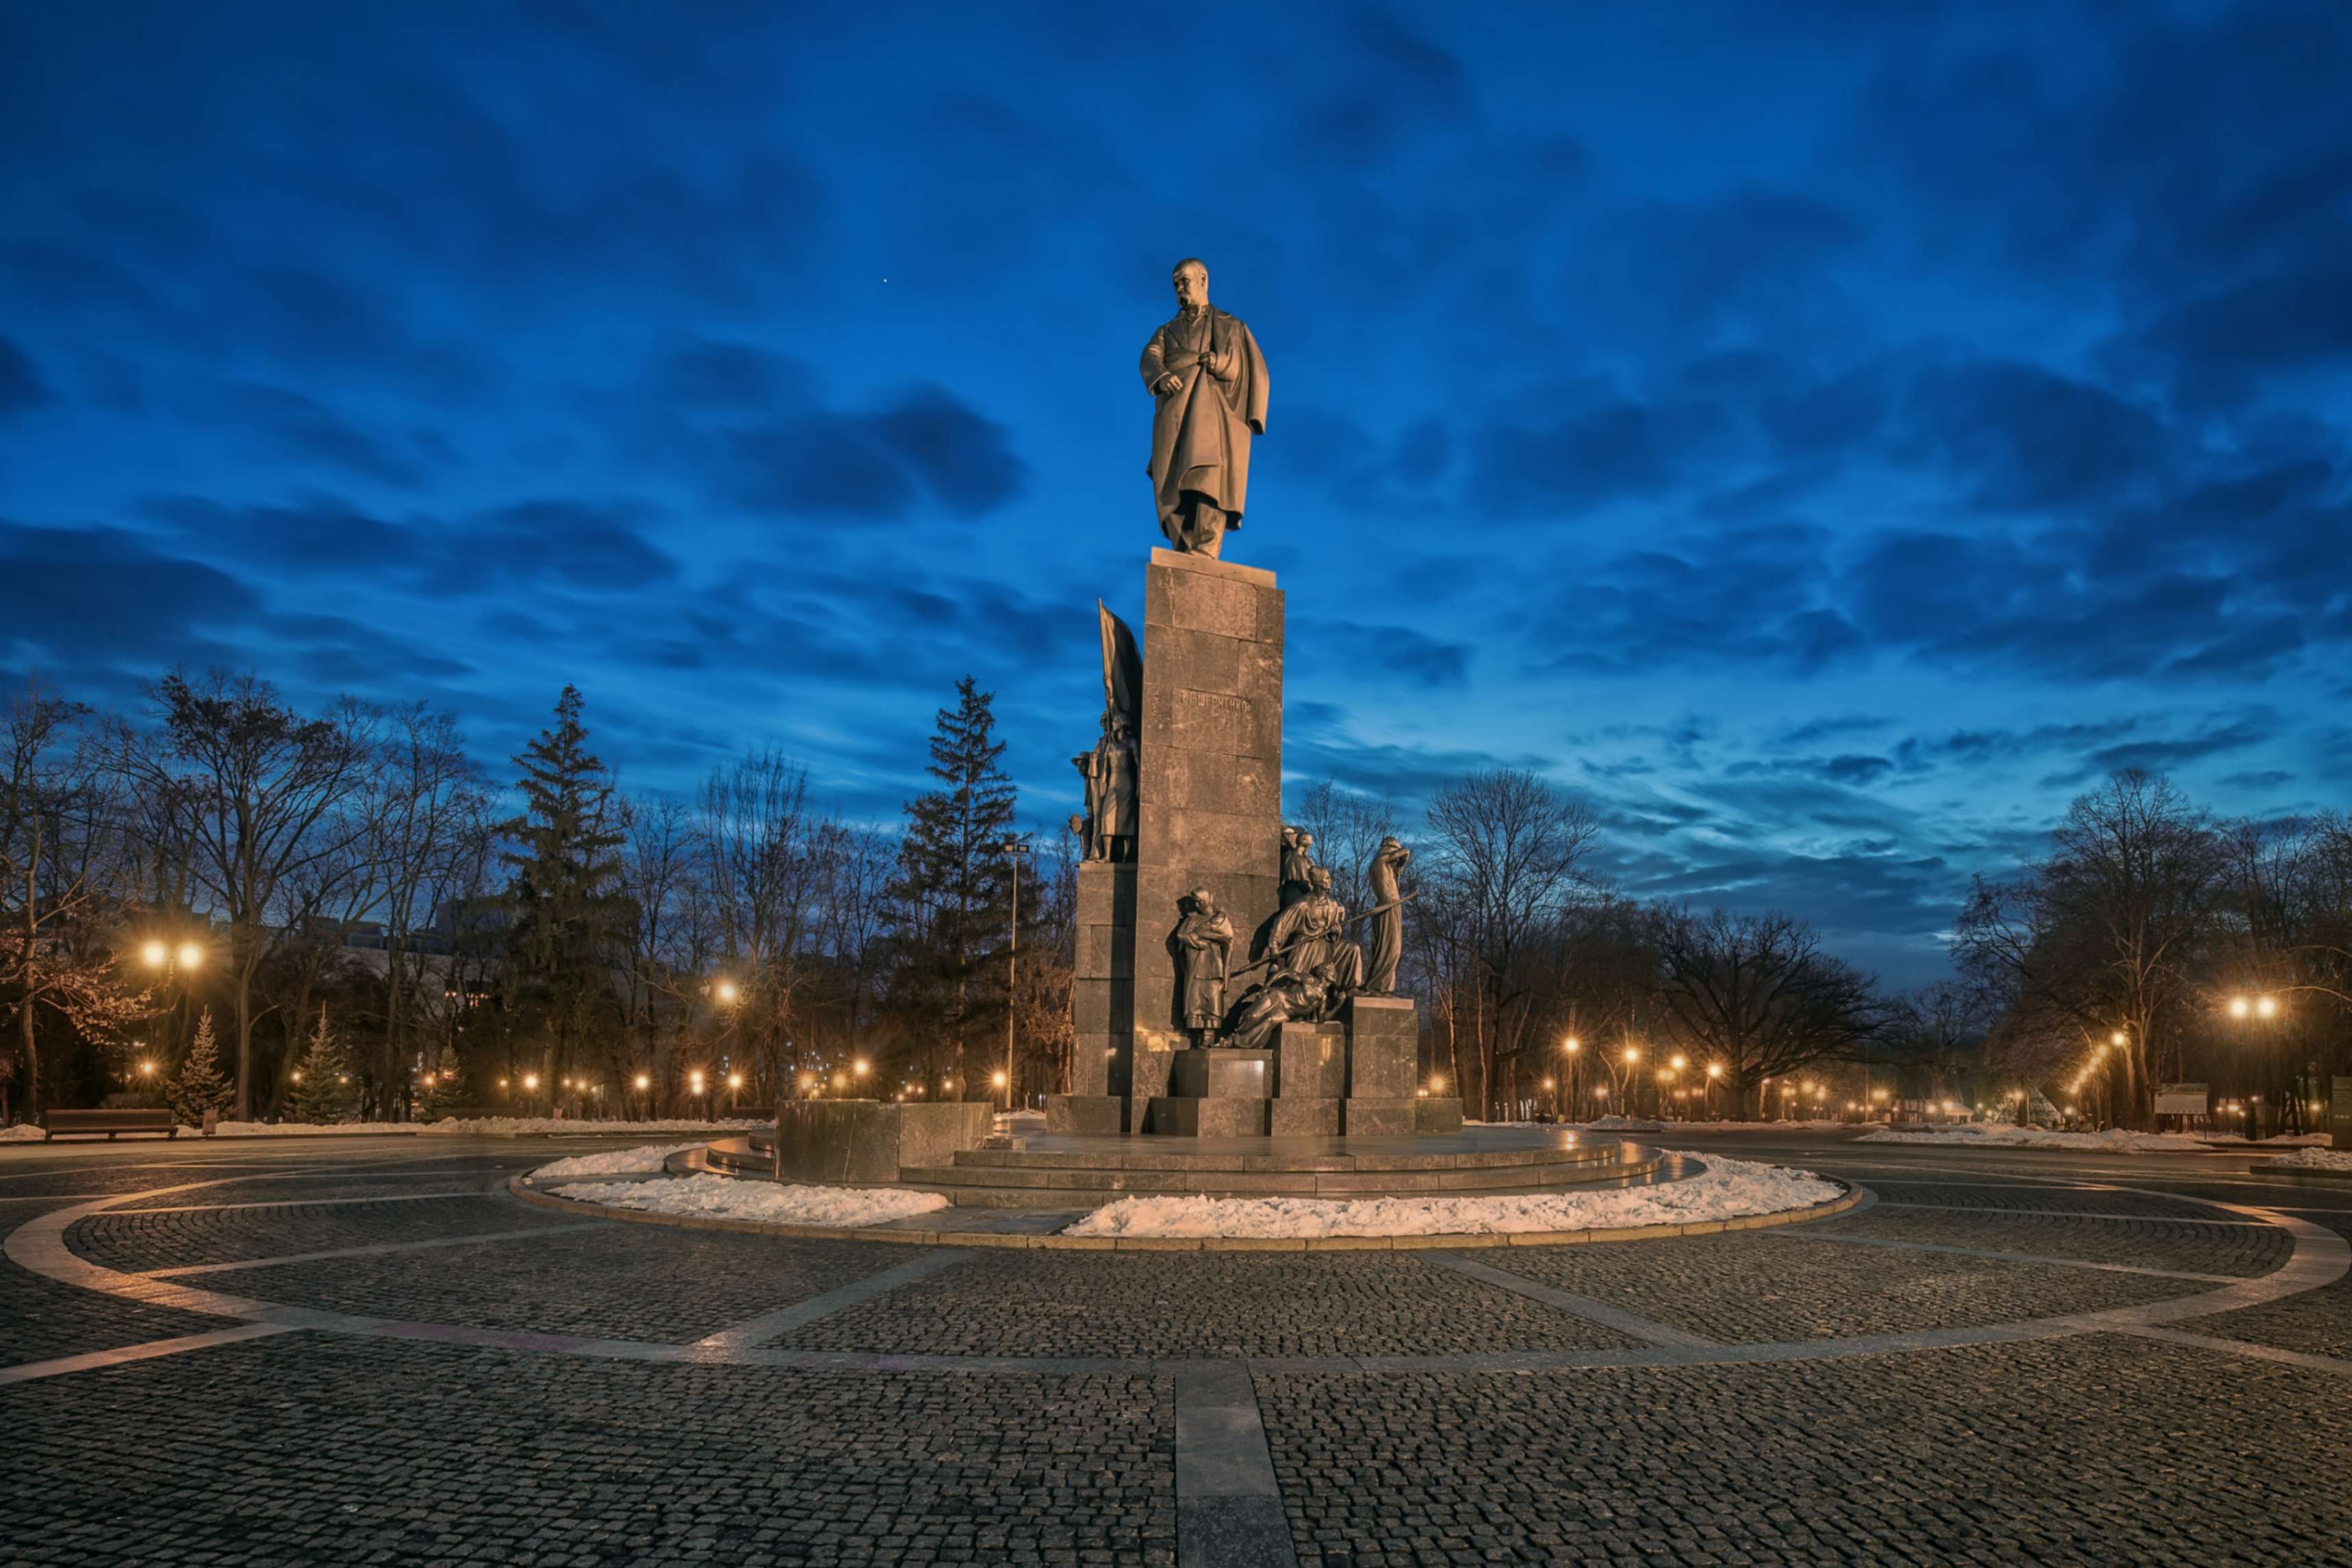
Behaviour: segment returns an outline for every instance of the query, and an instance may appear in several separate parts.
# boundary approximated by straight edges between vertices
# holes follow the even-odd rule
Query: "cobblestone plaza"
[[[8,1562],[66,1564],[1202,1563],[1324,1564],[2320,1563],[2352,1562],[2352,1190],[2250,1173],[2246,1157],[1962,1152],[1756,1134],[1661,1141],[1817,1169],[1865,1189],[1863,1207],[1789,1228],[1626,1243],[1301,1252],[1053,1250],[764,1238],[590,1219],[524,1206],[506,1181],[552,1156],[544,1142],[351,1139],[34,1148],[0,1155],[0,1347],[7,1443],[0,1538]]]

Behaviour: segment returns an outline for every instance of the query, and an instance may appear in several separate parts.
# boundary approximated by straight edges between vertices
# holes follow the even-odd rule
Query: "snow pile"
[[[337,1136],[378,1135],[413,1135],[426,1129],[416,1123],[362,1122],[319,1124],[289,1122],[278,1124],[223,1120],[215,1124],[215,1136],[231,1137],[300,1135]],[[180,1132],[184,1135],[202,1135],[200,1128],[183,1124]]]
[[[1097,1209],[1064,1232],[1075,1236],[1199,1238],[1281,1238],[1522,1233],[1622,1228],[1734,1218],[1811,1207],[1838,1197],[1841,1187],[1810,1172],[1707,1155],[1704,1173],[1686,1180],[1643,1187],[1456,1197],[1399,1197],[1353,1200],[1162,1197],[1128,1198]]]
[[[530,1173],[530,1180],[540,1181],[556,1178],[660,1174],[668,1155],[704,1146],[698,1143],[649,1145],[593,1155],[568,1157],[540,1167]]]
[[[2003,1124],[1958,1125],[1927,1132],[1898,1132],[1883,1128],[1864,1135],[1855,1142],[1978,1147],[2026,1147],[2106,1153],[2132,1153],[2208,1150],[2210,1145],[2201,1137],[2179,1134],[2156,1134],[2111,1129],[2096,1133],[2048,1131]]]
[[[2250,1145],[2241,1134],[2206,1133],[2199,1135],[2209,1145],[2267,1148],[2333,1147],[2333,1135],[2326,1133],[2274,1135]]]
[[[770,1223],[846,1228],[864,1227],[929,1213],[950,1207],[944,1195],[909,1190],[773,1185],[705,1174],[685,1178],[644,1182],[573,1184],[551,1189],[558,1196],[586,1203],[671,1215],[752,1220]]]
[[[2269,1162],[2267,1168],[2282,1167],[2312,1169],[2352,1174],[2352,1155],[2314,1146],[2303,1146]]]
[[[45,1137],[44,1128],[33,1124],[28,1123],[0,1129],[0,1141],[9,1142],[26,1141],[42,1141]]]

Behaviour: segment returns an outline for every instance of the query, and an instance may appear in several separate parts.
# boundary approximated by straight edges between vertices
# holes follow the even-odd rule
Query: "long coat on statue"
[[[1147,391],[1171,372],[1183,383],[1178,392],[1158,398],[1154,414],[1151,451],[1147,470],[1152,479],[1162,531],[1172,540],[1178,538],[1182,491],[1196,491],[1228,514],[1227,529],[1238,529],[1245,507],[1250,441],[1265,428],[1268,382],[1265,362],[1251,330],[1239,319],[1210,305],[1202,312],[1179,315],[1155,331],[1141,356],[1140,370]]]

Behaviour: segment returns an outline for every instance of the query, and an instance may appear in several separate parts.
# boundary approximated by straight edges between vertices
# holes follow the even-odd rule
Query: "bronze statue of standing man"
[[[1244,508],[1251,438],[1264,431],[1268,383],[1265,362],[1252,333],[1243,321],[1209,305],[1207,267],[1196,258],[1186,258],[1172,271],[1179,314],[1154,332],[1141,356],[1140,371],[1145,387],[1156,398],[1149,475],[1152,479],[1160,529],[1175,549],[1218,558],[1225,531],[1240,528]]]

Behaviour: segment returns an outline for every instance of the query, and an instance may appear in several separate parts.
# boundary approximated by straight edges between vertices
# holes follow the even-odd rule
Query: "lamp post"
[[[2233,996],[2229,1004],[2229,1014],[2234,1020],[2260,1019],[2269,1030],[2270,1056],[2277,1059],[2270,1064],[2279,1071],[2277,1087],[2289,1103],[2281,1119],[2281,1131],[2284,1131],[2284,1118],[2295,1115],[2294,1102],[2300,1098],[2286,1082],[2288,1076],[2279,1046],[2280,1037],[2277,1023],[2281,1010],[2277,996],[2266,993],[2251,996]],[[2261,1096],[2256,1093],[2246,1098],[2246,1137],[2249,1143],[2257,1142],[2260,1136],[2259,1106]]]
[[[1015,1069],[1015,1030],[1017,1012],[1017,953],[1019,870],[1022,857],[1032,852],[1030,844],[1010,834],[1001,847],[1010,862],[1012,878],[1008,935],[1008,977],[1006,1056],[1003,1074],[1008,1113],[1013,1107],[1013,1084]]]
[[[1575,1035],[1570,1035],[1564,1040],[1561,1050],[1568,1060],[1569,1077],[1568,1114],[1570,1120],[1575,1120],[1580,1111],[1580,1063],[1581,1042]]]

